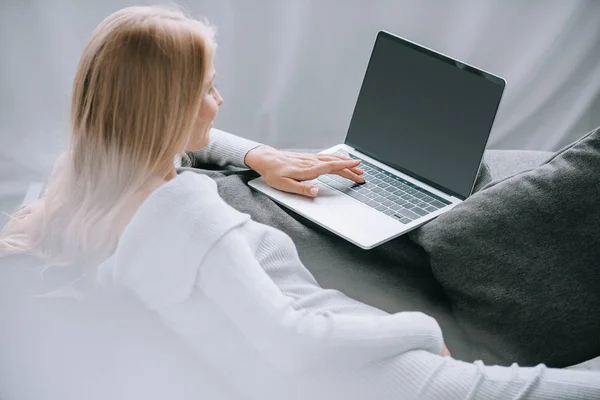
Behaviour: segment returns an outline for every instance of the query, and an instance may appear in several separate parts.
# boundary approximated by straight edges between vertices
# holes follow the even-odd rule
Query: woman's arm
[[[438,400],[436,399],[459,400],[467,399],[476,400],[584,400],[600,399],[600,372],[578,371],[548,368],[543,365],[532,367],[520,367],[514,363],[511,367],[486,366],[480,361],[468,363],[418,350],[395,357],[385,359],[354,371],[343,378],[344,387],[357,398]]]
[[[216,165],[222,167],[228,165],[243,168],[249,168],[245,163],[245,156],[251,150],[261,145],[260,143],[227,133],[218,129],[212,128],[210,131],[210,141],[208,146],[204,149],[193,152],[186,152],[181,161],[181,167],[187,167],[198,168],[208,164]]]
[[[364,172],[357,167],[359,162],[349,158],[335,155],[323,154],[310,154],[280,151],[268,146],[230,134],[214,128],[210,132],[210,141],[208,147],[198,151],[182,153],[175,161],[177,167],[185,167],[200,168],[208,164],[216,165],[222,167],[228,165],[243,168],[250,168],[259,173],[270,186],[283,191],[300,194],[310,197],[315,197],[318,193],[318,186],[303,182],[312,180],[323,174],[336,174],[361,184],[365,180],[359,176]]]
[[[250,243],[261,239],[255,235],[248,237],[242,225],[226,234],[209,252],[200,268],[197,284],[204,294],[214,301],[265,359],[278,369],[295,372],[318,369],[341,370],[362,366],[370,362],[421,348],[439,355],[443,342],[440,327],[434,319],[421,313],[406,312],[389,315],[352,314],[338,315],[333,308],[321,307],[304,308],[302,304],[307,300],[302,294],[302,284],[309,291],[312,285],[309,280],[300,281],[297,295],[286,294],[271,280],[257,259]],[[294,248],[274,240],[266,244],[274,248],[273,254],[285,258],[287,252],[295,252]],[[277,259],[264,260],[264,262],[278,263]],[[299,267],[297,272],[302,274],[305,268]]]

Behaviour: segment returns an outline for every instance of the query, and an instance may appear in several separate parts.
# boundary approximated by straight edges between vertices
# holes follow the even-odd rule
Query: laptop
[[[282,205],[364,249],[370,249],[408,232],[450,210],[471,194],[489,136],[505,86],[505,80],[482,70],[387,32],[381,30],[377,35],[344,143],[333,146],[321,153],[344,155],[361,161],[360,168],[364,170],[365,184],[358,184],[337,175],[323,175],[311,182],[319,186],[319,194],[315,199],[276,190],[259,178],[250,181],[249,185]]]

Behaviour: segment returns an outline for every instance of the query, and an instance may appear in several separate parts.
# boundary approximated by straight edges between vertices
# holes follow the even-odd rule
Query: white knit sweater
[[[337,291],[322,289],[301,262],[290,238],[282,232],[251,220],[249,216],[233,209],[219,197],[215,182],[209,178],[192,172],[183,172],[150,195],[137,211],[121,237],[116,251],[98,270],[98,278],[104,285],[124,287],[130,290],[172,330],[212,366],[242,397],[261,399],[498,399],[520,398],[537,399],[600,399],[600,376],[594,372],[555,370],[544,368],[486,367],[479,363],[471,364],[440,357],[442,338],[439,326],[432,318],[420,313],[399,313],[391,315],[351,299]]]
[[[245,159],[246,154],[252,149],[261,145],[260,143],[233,135],[218,129],[214,128],[210,130],[210,138],[209,145],[205,148],[199,151],[184,153],[175,158],[175,165],[178,167],[191,167],[195,165],[208,164],[213,164],[219,166],[232,166],[246,168]]]

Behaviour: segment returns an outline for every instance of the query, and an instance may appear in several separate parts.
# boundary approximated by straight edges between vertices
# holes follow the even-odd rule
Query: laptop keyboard
[[[363,176],[366,182],[362,184],[358,184],[348,179],[332,174],[322,175],[317,180],[385,214],[393,217],[405,224],[434,212],[451,203],[439,197],[360,158],[342,151],[333,153],[362,161],[359,167],[364,170]]]

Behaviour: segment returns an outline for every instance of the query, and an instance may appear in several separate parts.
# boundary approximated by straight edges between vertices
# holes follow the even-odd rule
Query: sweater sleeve
[[[343,388],[357,398],[437,400],[435,399],[460,400],[466,399],[479,400],[580,400],[600,398],[600,373],[596,372],[546,368],[543,364],[533,367],[519,367],[516,363],[509,367],[493,366],[486,366],[480,361],[469,363],[435,355],[418,349],[399,356],[381,360],[359,369],[344,377]]]
[[[227,165],[243,168],[247,167],[244,161],[246,154],[252,149],[261,145],[260,143],[250,140],[213,128],[210,132],[210,139],[209,144],[206,148],[193,152],[188,152],[182,155],[182,161],[181,166],[186,167],[201,167],[202,165],[211,164],[223,167]]]
[[[437,354],[441,351],[442,339],[440,327],[434,319],[421,313],[406,312],[389,315],[341,315],[329,312],[325,309],[317,311],[299,307],[302,299],[286,295],[268,276],[256,258],[242,227],[237,227],[224,235],[208,253],[200,268],[197,284],[204,294],[213,300],[266,360],[278,369],[296,372],[333,366],[337,369],[356,367],[377,360],[417,349],[423,349]]]

